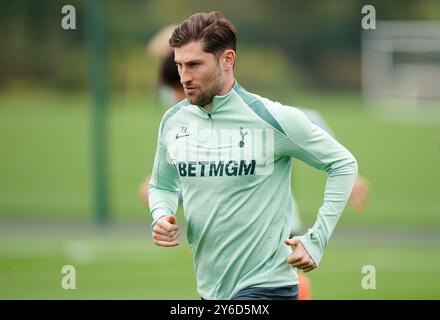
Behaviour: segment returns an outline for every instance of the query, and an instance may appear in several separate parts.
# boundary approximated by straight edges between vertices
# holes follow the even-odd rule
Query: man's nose
[[[182,85],[184,85],[190,82],[192,79],[191,75],[186,68],[182,68],[180,76],[180,81]]]

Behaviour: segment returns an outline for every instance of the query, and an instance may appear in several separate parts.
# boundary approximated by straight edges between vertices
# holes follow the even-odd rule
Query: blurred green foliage
[[[243,75],[259,68],[270,72],[257,71],[254,76],[255,81],[264,82],[269,73],[274,73],[268,62],[275,64],[275,71],[280,67],[294,75],[306,85],[322,88],[357,89],[360,83],[360,23],[362,18],[361,9],[364,4],[371,4],[375,6],[378,20],[423,20],[440,18],[440,2],[435,0],[413,1],[379,1],[349,0],[327,1],[244,0],[240,1],[188,0],[161,1],[157,0],[134,0],[128,1],[106,0],[105,5],[105,15],[111,89],[122,89],[129,84],[142,91],[155,85],[155,61],[145,54],[145,45],[153,35],[165,25],[179,22],[196,12],[218,10],[235,23],[239,32],[238,54],[242,55]],[[0,4],[0,29],[2,33],[2,49],[0,53],[0,88],[15,86],[23,87],[36,86],[47,86],[69,90],[87,89],[87,54],[84,41],[86,32],[94,32],[88,29],[84,18],[87,7],[86,0],[59,1],[47,0],[34,1],[28,0],[2,0]],[[61,7],[67,3],[76,7],[77,30],[62,30],[61,25]],[[287,88],[297,83],[287,77],[278,77]],[[253,57],[253,63],[246,63],[245,57]]]

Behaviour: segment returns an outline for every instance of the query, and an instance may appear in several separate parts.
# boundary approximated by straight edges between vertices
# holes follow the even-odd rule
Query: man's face
[[[203,45],[201,41],[191,42],[179,48],[175,48],[175,61],[177,65],[181,83],[182,83],[187,99],[191,104],[204,106],[212,102],[212,98],[220,93],[224,87],[224,79],[221,65],[217,56],[213,54],[203,51]]]

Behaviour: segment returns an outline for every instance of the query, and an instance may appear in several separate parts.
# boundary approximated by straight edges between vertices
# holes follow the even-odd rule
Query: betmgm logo
[[[167,161],[174,166],[181,177],[201,177],[267,175],[273,173],[274,159],[274,129],[248,128],[239,125],[235,128],[226,128],[215,130],[210,128],[199,130],[196,123],[191,123],[178,127],[178,130],[170,130],[167,135],[166,140],[168,153],[167,156]]]

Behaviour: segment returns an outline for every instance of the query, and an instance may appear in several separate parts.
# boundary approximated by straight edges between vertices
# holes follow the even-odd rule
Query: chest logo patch
[[[244,132],[242,127],[240,127],[241,142],[240,140],[239,145],[240,146],[238,147],[243,148],[245,143],[244,142],[244,137],[249,133],[247,132],[248,131]]]
[[[182,126],[180,131],[176,134],[176,140],[180,138],[189,136],[191,134],[187,132],[187,127]]]

